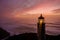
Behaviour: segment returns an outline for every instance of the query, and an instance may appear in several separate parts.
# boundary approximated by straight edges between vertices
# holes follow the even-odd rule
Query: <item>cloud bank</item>
[[[60,9],[56,9],[51,12],[58,13],[60,14]]]
[[[46,7],[51,9],[51,7],[55,8],[53,7],[58,8],[60,7],[60,0],[0,0],[0,14],[3,15],[13,15],[17,13],[17,14],[21,14],[26,12],[26,11],[35,9],[36,11],[35,7],[36,9],[36,7],[43,8],[43,11],[45,7],[46,9]]]

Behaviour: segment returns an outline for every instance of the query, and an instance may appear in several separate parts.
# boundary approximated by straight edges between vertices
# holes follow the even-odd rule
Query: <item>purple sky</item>
[[[21,13],[22,14],[22,13],[28,12],[28,11],[35,10],[37,11],[39,10],[41,12],[42,9],[44,13],[45,10],[57,9],[57,8],[60,8],[60,0],[0,0],[0,14],[2,14],[2,15],[12,15],[18,13],[19,14]],[[38,8],[38,10],[36,10]],[[33,14],[32,12],[31,14]],[[38,12],[35,12],[38,13]],[[44,10],[44,9],[46,9]],[[40,10],[39,9],[40,9]]]

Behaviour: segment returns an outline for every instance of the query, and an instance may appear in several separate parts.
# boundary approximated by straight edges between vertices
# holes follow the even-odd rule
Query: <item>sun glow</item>
[[[42,14],[46,13],[44,14],[49,13],[50,13],[51,10],[47,9],[42,9],[44,8],[40,9],[34,9],[27,12],[25,13],[30,14],[37,14],[44,13]]]

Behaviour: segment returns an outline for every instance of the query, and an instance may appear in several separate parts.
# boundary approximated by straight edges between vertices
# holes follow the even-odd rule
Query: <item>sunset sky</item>
[[[47,16],[47,14],[50,15],[50,16],[47,17],[46,19],[46,22],[48,20],[48,22],[51,22],[51,24],[57,23],[56,24],[59,24],[57,28],[59,28],[60,25],[60,21],[59,21],[60,19],[59,18],[60,17],[60,0],[0,0],[0,27],[4,28],[5,30],[9,31],[11,34],[17,33],[18,34],[18,31],[19,33],[22,33],[26,31],[27,32],[28,29],[28,32],[31,31],[33,32],[34,31],[35,33],[36,29],[34,28],[36,25],[35,24],[36,24],[37,18],[39,16],[37,14],[41,14],[42,13],[46,15],[45,17]],[[50,28],[48,27],[48,29],[47,30],[54,32],[56,31],[56,33],[55,34],[60,34],[60,32],[59,32],[60,31],[60,28],[59,31],[56,29],[56,27]],[[54,15],[54,14],[59,15],[59,16],[51,16],[51,15]],[[27,24],[32,24],[27,26]],[[23,29],[27,29],[23,31]],[[19,26],[18,28],[17,26]],[[22,27],[21,27],[22,24]],[[23,27],[26,27],[26,28]],[[52,29],[52,30],[49,29]],[[50,14],[52,14],[50,15]],[[55,17],[53,18],[53,17]],[[23,25],[25,25],[23,26]],[[32,30],[34,30],[32,31]],[[36,18],[36,19],[35,18]],[[52,19],[51,19],[52,18]],[[55,21],[54,20],[55,20]],[[49,24],[50,25],[50,24]],[[55,25],[54,25],[55,26]],[[27,27],[26,26],[27,26]],[[22,28],[22,29],[21,28]],[[20,29],[21,29],[21,30]],[[52,31],[53,30],[53,31]],[[57,30],[57,31],[56,30]],[[54,33],[53,34],[54,34]]]
[[[8,15],[21,14],[31,14],[44,13],[50,13],[50,11],[56,9],[60,9],[60,0],[0,0],[0,14],[4,15]]]

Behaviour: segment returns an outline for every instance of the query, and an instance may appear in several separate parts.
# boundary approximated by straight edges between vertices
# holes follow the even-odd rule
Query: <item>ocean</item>
[[[37,27],[38,17],[41,15],[35,14],[29,14],[25,15],[15,16],[6,17],[2,17],[0,21],[0,27],[7,31],[12,35],[16,35],[24,33],[28,33],[32,32],[33,33],[37,33]],[[53,35],[59,35],[60,33],[60,15],[43,15],[45,19],[44,20],[46,24],[45,31],[46,29],[46,34]]]

